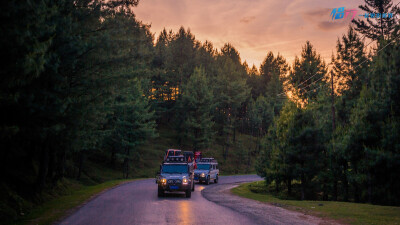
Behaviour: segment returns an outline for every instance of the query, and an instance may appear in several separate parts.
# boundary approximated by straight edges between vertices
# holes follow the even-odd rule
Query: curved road
[[[196,224],[253,224],[254,221],[228,208],[221,206],[209,201],[202,197],[201,192],[208,185],[196,184],[195,189],[190,199],[186,198],[184,194],[167,194],[167,196],[161,198],[157,197],[157,186],[154,179],[146,179],[127,183],[105,192],[86,204],[73,214],[59,224],[103,225],[120,224]],[[219,178],[219,184],[256,181],[262,179],[255,175],[243,175],[241,176],[223,176]],[[213,183],[208,186],[213,186]]]
[[[300,215],[294,215],[294,213],[278,207],[270,206],[266,209],[266,204],[259,203],[255,204],[255,201],[241,198],[223,192],[228,186],[233,187],[235,183],[248,182],[262,180],[261,178],[255,175],[242,175],[238,176],[221,176],[218,184],[203,185],[196,184],[195,189],[190,199],[186,198],[184,194],[167,194],[167,196],[161,198],[157,197],[157,186],[154,179],[139,180],[121,185],[102,194],[90,201],[60,223],[61,225],[72,224],[84,225],[141,224],[226,224],[232,225],[237,224],[293,224],[294,221],[300,222],[299,224],[317,224],[321,222],[306,220],[301,219]],[[208,191],[204,191],[205,199],[201,192],[204,188]],[[210,199],[211,194],[215,195]],[[207,200],[207,198],[215,202]]]

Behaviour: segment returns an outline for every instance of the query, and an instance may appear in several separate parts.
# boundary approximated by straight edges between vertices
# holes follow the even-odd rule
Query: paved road
[[[106,192],[89,202],[72,215],[60,223],[63,224],[77,224],[88,225],[93,224],[97,225],[128,224],[209,224],[253,224],[254,221],[228,208],[221,206],[209,201],[202,197],[201,192],[204,188],[210,187],[216,184],[205,185],[197,183],[190,199],[185,198],[185,194],[169,194],[165,197],[161,198],[157,197],[157,186],[154,179],[147,179],[131,182],[117,187]],[[223,176],[219,178],[219,184],[239,182],[247,182],[261,180],[257,175],[244,175],[242,176]]]
[[[255,224],[282,225],[286,224],[295,225],[308,225],[312,224],[335,225],[339,224],[335,221],[320,218],[295,211],[290,211],[286,209],[269,204],[262,203],[254,200],[244,198],[231,194],[230,190],[239,184],[226,184],[211,186],[203,190],[202,193],[205,198],[220,205],[227,207],[250,218],[252,218]]]
[[[209,189],[221,186],[222,187],[231,184],[261,180],[261,178],[255,175],[244,175],[240,176],[232,176],[220,177],[219,184],[201,185],[196,184],[195,191],[190,199],[185,198],[185,194],[169,194],[165,197],[161,198],[157,197],[157,186],[154,179],[141,180],[127,183],[106,192],[89,202],[59,224],[69,224],[88,225],[93,224],[97,225],[128,224],[219,224],[259,224],[266,220],[261,220],[253,215],[243,212],[227,205],[223,206],[210,201],[203,197],[201,191],[204,189]],[[265,216],[269,212],[264,212]]]

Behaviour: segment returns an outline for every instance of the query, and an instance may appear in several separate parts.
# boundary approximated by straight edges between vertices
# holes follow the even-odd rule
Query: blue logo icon
[[[334,8],[331,13],[330,15],[332,16],[332,20],[343,19],[343,18],[346,19],[349,14],[352,14],[352,19],[351,17],[352,21],[357,14],[357,10],[355,9],[345,10],[345,7],[341,7],[339,8]]]

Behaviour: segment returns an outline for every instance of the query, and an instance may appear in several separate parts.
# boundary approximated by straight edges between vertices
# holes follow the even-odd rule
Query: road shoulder
[[[139,179],[129,179],[127,180],[113,180],[102,183],[97,185],[89,186],[83,186],[78,189],[74,190],[70,193],[51,200],[40,205],[36,209],[31,212],[26,219],[22,220],[19,224],[57,224],[66,218],[72,215],[89,202],[95,199],[106,192],[116,188],[134,181]]]
[[[234,184],[226,184],[214,185],[201,191],[204,198],[217,204],[227,207],[251,218],[258,224],[328,224],[338,224],[338,223],[302,213],[300,212],[292,211],[266,203],[259,202],[255,200],[245,198],[234,195],[230,192],[230,189],[237,187],[238,183]]]

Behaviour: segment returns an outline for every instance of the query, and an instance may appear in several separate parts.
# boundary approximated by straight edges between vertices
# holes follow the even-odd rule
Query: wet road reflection
[[[195,183],[195,190],[192,194],[191,198],[186,198],[184,193],[167,193],[165,197],[157,198],[157,186],[154,182],[154,178],[132,182],[110,190],[99,196],[82,207],[72,215],[59,224],[105,225],[122,224],[120,225],[143,224],[226,224],[232,225],[237,224],[254,224],[253,220],[244,215],[225,207],[221,206],[209,201],[203,197],[201,191],[206,188],[219,184],[212,184],[208,185]],[[246,175],[242,176],[238,176],[220,177],[220,183],[231,183],[260,180],[260,178],[254,175]]]

